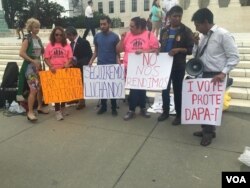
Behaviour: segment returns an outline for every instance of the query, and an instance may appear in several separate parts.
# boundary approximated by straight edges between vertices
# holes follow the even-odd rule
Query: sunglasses
[[[55,36],[63,36],[63,34],[57,34],[56,32]]]

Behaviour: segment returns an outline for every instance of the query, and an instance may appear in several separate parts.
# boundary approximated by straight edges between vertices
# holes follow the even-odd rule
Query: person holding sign
[[[95,49],[91,59],[89,62],[90,67],[92,65],[96,57],[97,57],[97,65],[103,65],[114,64],[118,63],[119,55],[116,51],[116,45],[118,44],[119,40],[119,36],[110,30],[111,24],[111,20],[108,16],[104,16],[100,18],[100,24],[101,32],[95,35],[94,40]],[[97,113],[97,114],[101,115],[107,111],[107,99],[101,99],[101,107]],[[111,99],[111,103],[112,113],[113,117],[118,115],[117,108],[116,99]]]
[[[87,65],[92,56],[92,50],[90,44],[87,40],[83,39],[77,34],[77,30],[74,27],[71,26],[67,27],[66,30],[65,30],[67,38],[69,39],[71,48],[72,48],[73,54],[73,67],[79,68],[81,71],[82,77],[83,79],[83,65]],[[85,101],[84,99],[80,99],[78,103],[76,109],[79,110],[85,107],[86,106]]]
[[[180,6],[176,5],[170,9],[168,13],[169,13],[170,25],[163,29],[160,36],[161,52],[167,52],[171,56],[173,56],[173,64],[170,76],[170,80],[168,84],[167,89],[162,91],[163,107],[163,113],[158,117],[158,121],[163,121],[169,118],[170,103],[170,91],[171,81],[173,85],[174,99],[176,113],[176,117],[172,123],[172,125],[177,125],[181,124],[181,110],[182,88],[182,82],[185,74],[186,56],[192,54],[193,42],[192,31],[188,27],[181,23],[182,16],[183,14],[183,10]]]
[[[31,121],[36,121],[37,119],[33,110],[36,97],[38,102],[38,107],[37,109],[38,113],[46,114],[50,113],[46,110],[42,110],[42,92],[40,86],[40,82],[38,73],[41,69],[42,71],[41,58],[42,53],[43,55],[44,49],[41,40],[37,35],[39,32],[40,28],[40,24],[39,20],[32,18],[31,18],[27,20],[26,25],[27,30],[29,33],[24,39],[22,43],[22,45],[19,54],[24,60],[22,66],[20,70],[18,81],[18,90],[17,101],[21,101],[24,99],[22,93],[23,95],[23,91],[25,82],[25,77],[26,79],[30,90],[28,98],[28,106],[27,119]]]
[[[125,70],[127,69],[128,61],[128,53],[133,53],[137,54],[155,52],[153,53],[158,53],[159,45],[158,41],[154,34],[149,31],[146,30],[146,20],[139,17],[135,17],[131,19],[130,24],[130,32],[126,32],[121,35],[121,40],[118,44],[116,49],[120,52],[125,52],[123,62],[124,62]],[[138,103],[141,109],[141,115],[149,119],[150,115],[147,111],[146,106],[146,90],[132,89],[130,90],[129,99],[129,110],[125,116],[124,115],[124,120],[128,120],[133,118],[135,115],[135,110]]]
[[[72,50],[70,46],[67,42],[66,35],[63,28],[61,27],[55,27],[52,31],[50,35],[50,42],[46,47],[44,55],[45,61],[45,62],[49,67],[49,68],[52,73],[56,73],[57,68],[58,69],[67,68],[72,66],[71,62],[72,60]],[[63,120],[63,116],[68,115],[65,108],[65,103],[55,103],[55,107],[56,117],[57,120]]]
[[[218,85],[218,83],[224,81],[227,75],[239,62],[239,53],[234,39],[232,35],[226,30],[214,24],[213,19],[213,14],[210,10],[206,8],[202,8],[195,12],[192,17],[196,30],[203,34],[201,41],[198,35],[194,38],[195,44],[193,51],[195,55],[196,53],[203,63],[204,67],[202,78],[212,78],[211,82]],[[201,125],[202,131],[195,132],[194,136],[202,137],[200,144],[203,146],[208,146],[216,136],[215,129],[215,125]],[[200,57],[201,52],[203,52]]]

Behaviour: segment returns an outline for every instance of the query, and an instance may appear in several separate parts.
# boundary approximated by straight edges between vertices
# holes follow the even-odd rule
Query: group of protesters
[[[169,25],[163,28],[160,34],[159,41],[154,33],[147,30],[147,23],[146,19],[138,17],[131,18],[129,26],[130,31],[122,33],[120,37],[115,33],[110,30],[111,24],[111,20],[107,15],[100,18],[100,32],[94,35],[94,52],[92,52],[89,42],[86,39],[86,33],[82,39],[74,27],[70,26],[64,30],[62,27],[56,26],[51,32],[48,45],[44,49],[38,35],[40,24],[38,20],[32,18],[27,21],[26,26],[29,33],[23,41],[20,51],[20,55],[24,60],[19,76],[18,99],[22,101],[22,95],[25,77],[29,87],[27,119],[31,121],[36,121],[37,117],[33,109],[36,98],[38,102],[37,113],[48,114],[48,111],[42,107],[42,94],[39,79],[38,71],[42,70],[41,56],[43,55],[44,60],[50,71],[54,73],[59,69],[74,67],[79,68],[83,74],[83,65],[87,65],[91,66],[97,57],[97,65],[116,64],[124,64],[126,75],[128,63],[128,53],[140,54],[145,53],[167,53],[173,57],[173,65],[171,71],[167,88],[162,91],[163,106],[163,113],[158,117],[158,121],[163,121],[169,118],[170,100],[170,93],[171,83],[173,88],[176,116],[171,125],[181,125],[182,88],[183,80],[185,75],[186,57],[188,55],[194,54],[204,62],[204,67],[203,78],[212,78],[212,83],[223,82],[227,75],[236,65],[239,61],[239,54],[233,36],[226,30],[214,24],[213,18],[213,14],[208,8],[203,8],[196,11],[191,18],[196,28],[200,35],[194,35],[190,28],[189,28],[181,22],[183,13],[183,9],[179,6],[175,5],[168,11]],[[146,108],[146,90],[134,89],[130,89],[129,98],[129,109],[123,118],[126,121],[135,117],[136,106],[139,106],[141,115],[146,118],[151,117]],[[200,144],[204,146],[211,144],[212,140],[216,135],[214,125],[202,125],[202,130],[194,133],[194,136],[198,136],[202,138]],[[57,120],[62,120],[68,113],[65,107],[65,103],[55,103],[55,115]],[[101,99],[101,105],[97,113],[99,115],[104,114],[107,110],[107,99]],[[111,99],[112,116],[118,116],[116,99]],[[81,109],[85,107],[85,99],[78,100],[77,109]],[[120,52],[124,52],[123,62],[121,61]]]

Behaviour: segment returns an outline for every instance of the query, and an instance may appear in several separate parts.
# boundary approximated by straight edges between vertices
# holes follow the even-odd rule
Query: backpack
[[[16,62],[8,62],[8,63],[5,69],[4,74],[2,79],[1,88],[16,88],[17,86],[18,77],[19,73],[19,68]]]

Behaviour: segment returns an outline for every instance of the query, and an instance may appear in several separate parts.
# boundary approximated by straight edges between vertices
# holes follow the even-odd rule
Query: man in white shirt
[[[198,31],[204,35],[200,39],[199,36],[194,37],[194,42],[195,44],[193,52],[195,55],[198,49],[198,57],[202,60],[204,67],[202,78],[212,78],[211,82],[217,83],[223,81],[229,73],[240,61],[238,49],[234,39],[231,33],[224,29],[214,24],[213,19],[213,14],[210,10],[206,8],[202,8],[195,12],[192,18],[197,31]],[[201,144],[202,146],[206,146],[212,143],[212,139],[216,137],[215,126],[213,125],[202,125],[202,131],[195,132],[194,136],[202,137]],[[201,55],[199,55],[201,51],[205,52]],[[207,44],[205,50],[202,49]]]
[[[90,0],[89,2],[88,0],[88,5],[85,10],[85,23],[86,29],[84,33],[83,37],[85,40],[87,36],[90,30],[91,30],[93,37],[95,36],[95,31],[93,16],[94,11],[93,10],[92,5],[93,7],[93,2]]]

